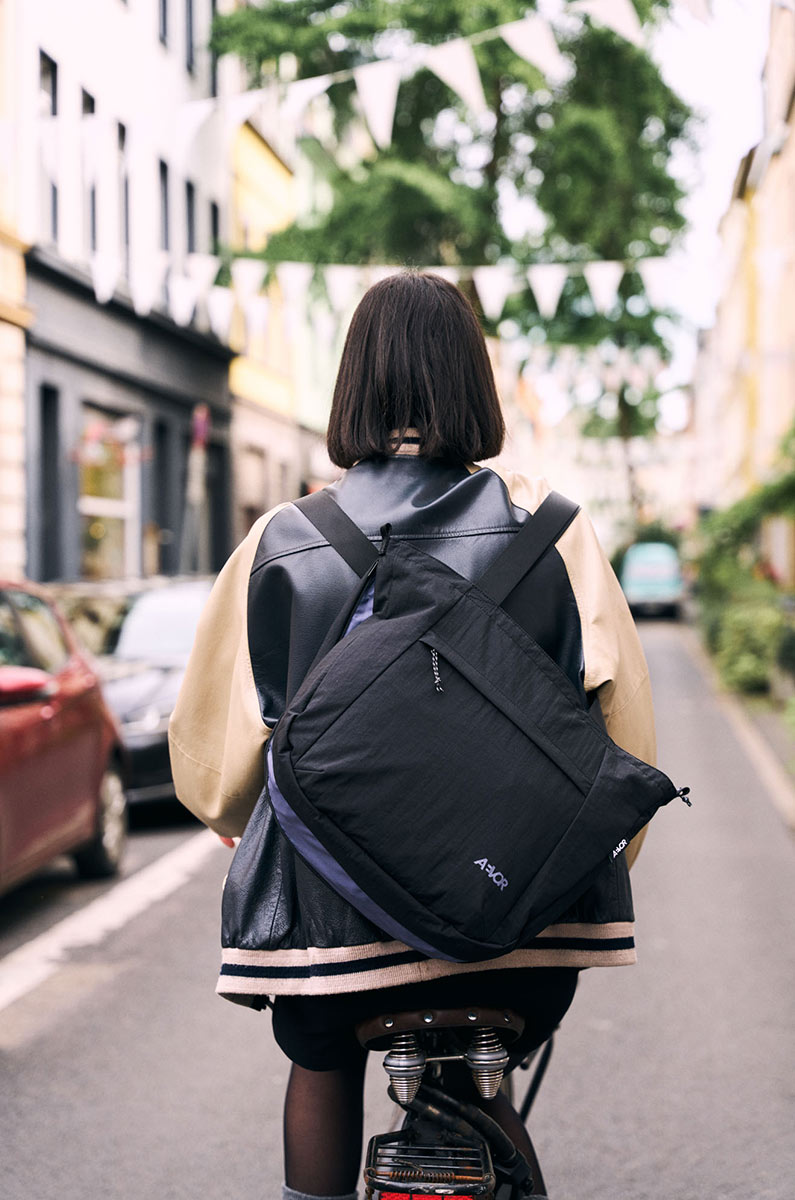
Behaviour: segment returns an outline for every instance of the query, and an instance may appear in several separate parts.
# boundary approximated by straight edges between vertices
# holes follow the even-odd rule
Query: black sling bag
[[[620,749],[589,715],[570,680],[538,644],[502,609],[502,602],[569,525],[579,509],[553,492],[476,583],[384,529],[378,550],[325,491],[299,501],[297,506],[361,578],[357,588],[274,730],[267,751],[267,794],[282,830],[300,855],[323,879],[380,929],[426,954],[456,961],[478,961],[506,954],[538,934],[584,892],[606,859],[616,856],[662,805],[681,794],[664,774]]]

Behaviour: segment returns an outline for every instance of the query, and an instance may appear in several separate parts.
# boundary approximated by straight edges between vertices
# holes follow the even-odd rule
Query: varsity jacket
[[[341,993],[421,981],[458,973],[502,967],[619,965],[635,962],[634,918],[628,872],[643,835],[603,868],[581,899],[523,947],[489,962],[456,963],[430,958],[383,933],[338,896],[291,848],[268,805],[254,806],[264,787],[266,741],[290,698],[306,675],[325,636],[356,584],[354,573],[293,504],[283,504],[261,517],[221,571],[203,614],[169,731],[173,775],[179,799],[214,831],[227,836],[240,835],[251,818],[258,824],[247,832],[248,848],[256,837],[256,875],[240,887],[227,883],[223,901],[221,971],[217,991],[231,1000],[260,1007],[267,995]],[[586,515],[580,512],[559,540],[528,573],[503,606],[565,671],[587,704],[597,697],[608,733],[619,745],[650,764],[655,758],[653,715],[647,666],[623,594]],[[409,540],[469,579],[476,579],[549,493],[548,483],[485,467],[457,466],[421,459],[405,444],[392,458],[359,462],[330,488],[335,500],[375,543],[384,524],[391,523],[391,537]],[[439,853],[456,838],[456,829],[439,829]]]

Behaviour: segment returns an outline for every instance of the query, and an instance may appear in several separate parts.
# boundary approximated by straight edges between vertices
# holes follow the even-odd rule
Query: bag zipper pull
[[[392,527],[389,522],[381,527],[380,532],[382,540],[378,552],[379,556],[385,555],[389,543]]]
[[[676,794],[688,807],[692,807],[692,802],[688,798],[690,791],[690,787],[684,787],[677,790]]]
[[[436,691],[440,693],[444,692],[439,671],[438,658],[438,652],[435,648],[431,648],[431,656],[435,687]]]

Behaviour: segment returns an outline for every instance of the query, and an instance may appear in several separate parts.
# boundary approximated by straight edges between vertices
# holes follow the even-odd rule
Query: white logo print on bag
[[[501,872],[496,870],[493,864],[489,863],[485,857],[479,860],[474,860],[474,865],[478,865],[481,869],[485,871],[494,883],[502,890],[508,886],[508,880]]]

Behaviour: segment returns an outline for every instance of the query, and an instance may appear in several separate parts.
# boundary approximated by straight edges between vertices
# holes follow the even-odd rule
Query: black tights
[[[293,1064],[287,1090],[284,1113],[285,1178],[289,1188],[314,1196],[345,1196],[357,1190],[362,1153],[364,1073],[367,1055],[363,1052],[343,1068],[327,1071],[311,1071]],[[518,1115],[503,1094],[490,1101],[478,1100],[479,1107],[499,1124],[529,1161],[534,1177],[534,1194],[547,1195],[530,1138]]]

